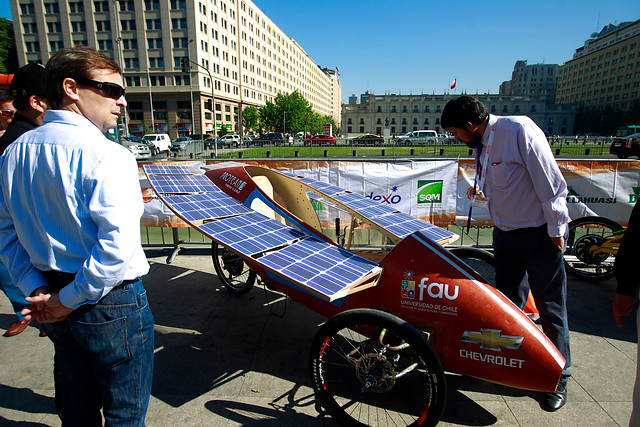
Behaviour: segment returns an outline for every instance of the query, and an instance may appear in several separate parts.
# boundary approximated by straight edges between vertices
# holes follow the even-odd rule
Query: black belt
[[[540,230],[541,229],[546,229],[547,225],[546,223],[542,225],[537,227],[531,227],[519,228],[503,232],[513,235],[524,234]]]
[[[44,276],[48,283],[50,288],[54,292],[58,292],[64,287],[75,280],[76,273],[70,273],[59,271],[50,270],[46,271],[40,270]],[[119,289],[124,287],[127,285],[137,282],[140,278],[129,280],[125,280],[120,283],[111,289]]]

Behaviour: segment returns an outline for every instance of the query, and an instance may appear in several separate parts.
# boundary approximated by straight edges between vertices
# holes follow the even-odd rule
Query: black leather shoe
[[[546,411],[550,412],[554,412],[563,407],[566,402],[567,398],[567,394],[566,381],[560,381],[556,390],[554,393],[548,393],[545,397],[541,403],[541,407]]]

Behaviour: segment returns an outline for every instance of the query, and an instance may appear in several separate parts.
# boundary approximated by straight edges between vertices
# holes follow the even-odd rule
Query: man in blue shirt
[[[42,120],[47,107],[44,91],[43,80],[44,66],[36,63],[30,63],[20,68],[14,75],[11,82],[11,90],[13,98],[13,105],[16,110],[4,134],[0,136],[0,155],[4,152],[7,146],[24,133],[42,124]],[[19,320],[9,327],[3,336],[9,337],[14,336],[24,331],[30,322],[23,317],[20,311],[29,305],[26,301],[24,296],[11,280],[8,270],[4,263],[0,262],[0,287],[10,301]]]
[[[106,425],[143,426],[149,399],[153,369],[153,319],[140,277],[148,272],[149,266],[140,242],[139,224],[143,206],[136,161],[125,148],[105,138],[103,133],[116,126],[121,111],[126,105],[120,67],[111,59],[84,46],[58,51],[47,64],[44,79],[46,94],[51,109],[45,113],[43,125],[23,135],[9,146],[0,160],[0,254],[17,286],[21,289],[31,306],[23,311],[26,319],[35,319],[44,324],[54,345],[61,374],[55,381],[62,381],[60,413],[63,425],[100,426],[103,416]]]
[[[566,278],[563,253],[569,218],[566,200],[567,186],[543,132],[528,116],[493,116],[477,98],[462,96],[450,100],[442,111],[441,126],[476,151],[477,171],[476,179],[478,194],[471,203],[478,209],[487,209],[495,225],[493,237],[497,289],[522,309],[525,305],[529,289],[521,284],[528,283],[540,314],[543,331],[564,357],[566,364],[556,392],[546,395],[540,406],[547,411],[556,411],[566,403],[566,386],[571,363],[566,302]],[[522,281],[526,273],[529,281]]]

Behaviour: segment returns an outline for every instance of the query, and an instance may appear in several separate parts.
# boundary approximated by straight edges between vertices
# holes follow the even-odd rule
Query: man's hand
[[[552,240],[556,246],[557,246],[560,251],[560,252],[564,252],[564,236],[560,236],[558,237],[551,237]]]
[[[620,327],[622,326],[621,321],[621,317],[628,315],[631,311],[633,307],[635,301],[635,297],[616,293],[613,302],[613,311],[617,326]]]
[[[38,293],[36,289],[35,296],[25,298],[31,305],[21,311],[26,320],[36,320],[41,323],[51,323],[63,320],[74,310],[61,304],[59,297],[59,293]]]

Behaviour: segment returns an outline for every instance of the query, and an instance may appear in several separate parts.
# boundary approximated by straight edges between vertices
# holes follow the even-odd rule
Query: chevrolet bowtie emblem
[[[482,349],[487,349],[499,351],[503,348],[514,349],[514,350],[518,349],[522,342],[523,337],[501,335],[501,330],[487,329],[481,329],[481,332],[465,331],[461,339],[462,341],[480,344]]]

